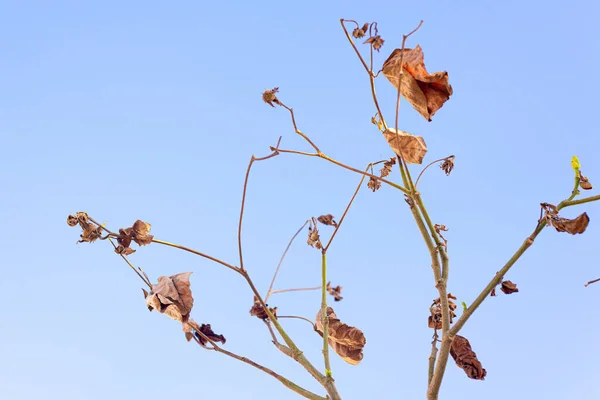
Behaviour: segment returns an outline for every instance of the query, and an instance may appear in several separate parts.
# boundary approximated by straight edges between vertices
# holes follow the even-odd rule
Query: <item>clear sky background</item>
[[[215,399],[293,399],[298,397],[267,375],[244,364],[186,342],[178,324],[146,309],[139,280],[106,242],[76,245],[80,230],[66,226],[66,215],[82,210],[116,230],[140,219],[150,222],[157,238],[186,245],[237,264],[236,229],[245,170],[251,154],[266,155],[282,134],[282,148],[311,150],[293,131],[287,112],[264,105],[260,96],[265,89],[280,86],[280,99],[295,108],[299,126],[330,156],[358,168],[393,154],[369,118],[374,114],[367,76],[340,29],[339,18],[378,22],[385,44],[375,61],[379,65],[422,18],[425,24],[406,46],[422,45],[429,72],[447,70],[455,93],[429,124],[404,101],[400,128],[424,137],[429,147],[426,162],[454,153],[457,165],[450,178],[434,167],[421,179],[420,188],[434,222],[447,225],[451,262],[450,291],[469,304],[536,226],[540,202],[556,203],[570,195],[573,181],[570,159],[576,153],[593,184],[600,185],[600,143],[597,124],[600,7],[596,1],[360,2],[318,1],[45,2],[4,0],[0,6],[0,221],[2,321],[0,325],[0,398],[9,400],[210,398]],[[520,288],[520,293],[488,299],[463,330],[489,374],[484,382],[470,380],[450,360],[440,399],[600,399],[597,332],[600,285],[584,288],[582,284],[600,275],[598,256],[600,203],[564,210],[566,218],[587,210],[592,221],[585,235],[572,236],[547,229],[507,276]],[[430,302],[436,297],[428,254],[401,194],[385,186],[377,193],[362,189],[329,254],[330,279],[343,287],[344,300],[334,306],[340,319],[365,331],[367,343],[362,364],[353,367],[332,355],[333,374],[344,399],[425,399],[427,362],[432,334],[426,325]],[[246,267],[263,294],[289,238],[308,217],[331,213],[339,218],[360,177],[319,159],[283,155],[256,165],[251,175],[243,233]],[[226,348],[260,362],[309,389],[325,393],[299,365],[277,353],[262,322],[248,315],[253,295],[240,277],[210,261],[152,243],[129,258],[155,278],[193,270],[194,318],[228,337]],[[320,253],[306,245],[304,235],[292,246],[276,284],[277,289],[319,285]],[[316,316],[319,292],[275,294],[269,302],[283,315]],[[304,321],[287,320],[283,323],[310,359],[321,368],[320,339]],[[382,76],[377,89],[389,121],[395,105],[395,90]]]

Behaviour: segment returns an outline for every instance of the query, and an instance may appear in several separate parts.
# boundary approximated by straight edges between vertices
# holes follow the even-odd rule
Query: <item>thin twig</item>
[[[244,270],[243,260],[242,245],[241,235],[242,231],[243,216],[244,212],[246,195],[249,176],[252,166],[255,161],[263,161],[278,155],[279,154],[278,150],[281,140],[280,136],[276,147],[273,149],[271,154],[261,158],[257,158],[253,154],[248,165],[246,173],[243,188],[243,192],[240,213],[238,228],[238,248],[240,264],[240,269]]]
[[[283,107],[287,109],[290,113],[293,125],[295,132],[306,140],[313,148],[317,153],[321,153],[318,147],[313,143],[309,137],[299,130],[297,126],[293,109],[289,107],[280,101],[279,104]]]
[[[302,288],[293,288],[285,289],[273,290],[269,292],[269,294],[273,294],[280,293],[296,291],[306,291],[319,290],[323,287],[321,286],[316,286],[318,287]]]
[[[329,353],[329,330],[328,332],[329,324],[329,319],[327,315],[327,266],[326,251],[324,248],[322,251],[322,293],[321,314],[323,329],[323,355],[324,359],[325,373],[328,378],[332,378],[332,373],[331,369]]]
[[[584,286],[585,287],[589,286],[589,285],[600,281],[600,278],[597,279],[593,280],[592,280],[586,283]]]
[[[207,342],[211,343],[212,348],[205,346],[194,334],[193,338],[198,344],[206,349],[215,351],[223,354],[252,366],[266,373],[281,382],[283,385],[307,399],[316,400],[326,400],[326,398],[313,393],[301,387],[270,369],[261,365],[246,357],[240,356],[234,353],[224,349],[219,346],[201,331],[194,322],[195,327],[194,328],[195,332]]]
[[[278,317],[279,319],[284,318],[296,319],[300,319],[308,322],[312,325],[314,330],[316,330],[316,326],[312,321],[307,318],[299,316],[279,316],[278,314]]]
[[[335,229],[330,238],[327,244],[322,251],[326,252],[331,244],[333,240],[341,226],[353,202],[361,188],[365,178],[365,175],[362,175],[361,179],[354,192],[340,219],[336,225]],[[373,162],[366,167],[365,172],[372,168]]]
[[[298,235],[304,228],[309,222],[307,219],[304,223],[291,238],[286,248],[283,253],[277,266],[271,281],[267,294],[265,298],[265,302],[267,302],[269,297],[272,293],[272,289],[278,273],[284,259],[293,242]]]
[[[283,353],[293,359],[295,357],[294,356],[290,348],[282,344],[278,341],[272,328],[269,320],[263,320],[266,325],[269,331],[272,338],[272,343]]]
[[[152,242],[180,249],[205,258],[220,264],[224,266],[237,272],[239,272],[239,268],[221,260],[204,253],[198,251],[190,248],[173,243],[157,239],[153,239]]]
[[[152,285],[133,265],[126,257],[121,254],[119,254],[131,268],[140,278],[150,289],[152,289]],[[108,239],[115,249],[117,248],[117,247],[111,238],[108,238]]]
[[[437,329],[434,329],[434,334],[433,336],[431,353],[428,362],[429,360],[428,367],[428,387],[433,377],[435,367],[435,363],[438,350],[437,346],[438,338],[438,334]]]
[[[419,175],[418,176],[414,186],[417,187],[420,179],[424,172],[432,165],[438,162],[440,162],[445,160],[449,157],[444,157],[444,158],[436,160],[433,161],[423,168]]]

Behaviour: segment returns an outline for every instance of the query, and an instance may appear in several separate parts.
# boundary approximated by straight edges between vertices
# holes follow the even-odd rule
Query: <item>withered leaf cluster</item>
[[[132,240],[140,246],[146,245],[151,243],[154,237],[155,236],[148,234],[151,228],[150,224],[140,220],[137,220],[131,227],[124,229],[123,228],[119,229],[119,235],[117,238],[118,245],[115,249],[116,254],[129,255],[136,251],[130,247]]]
[[[519,289],[517,288],[517,284],[516,284],[509,280],[504,280],[506,281],[501,282],[501,285],[500,290],[505,294],[510,294],[519,292]],[[496,296],[496,288],[494,288],[490,294],[490,296]]]
[[[222,334],[218,334],[214,333],[212,329],[210,324],[203,324],[199,326],[192,321],[191,325],[194,329],[194,335],[200,344],[204,346],[209,342],[204,336],[205,336],[213,342],[219,342],[225,345],[226,339]],[[203,335],[199,334],[202,333]]]
[[[363,349],[366,343],[365,336],[361,330],[343,323],[338,319],[334,311],[331,307],[327,307],[326,313],[328,321],[328,340],[331,347],[343,360],[353,365],[358,364],[363,358]],[[316,331],[323,337],[323,317],[322,312],[320,309],[316,317]]]
[[[188,321],[190,313],[193,307],[194,301],[191,291],[189,278],[192,272],[187,272],[169,276],[162,276],[158,278],[158,283],[152,285],[150,293],[143,290],[147,306],[150,311],[155,310],[166,315],[171,318],[184,324]]]
[[[395,49],[383,64],[383,74],[392,84],[397,90],[399,86],[399,79],[401,67],[403,71],[402,76],[401,95],[410,102],[417,111],[429,121],[436,111],[440,109],[453,93],[452,88],[448,81],[448,74],[446,71],[429,74],[426,69],[424,62],[424,57],[423,52],[420,46],[417,46],[413,49]]]
[[[543,217],[545,220],[548,226],[552,226],[559,232],[566,232],[574,235],[583,233],[586,229],[589,223],[589,216],[584,212],[574,219],[563,218],[559,216],[557,207],[548,203],[541,203],[541,206],[545,213]]]
[[[272,106],[273,107],[275,107],[273,103],[274,103],[281,106],[282,104],[276,96],[276,94],[279,90],[279,87],[272,88],[274,89],[264,91],[262,95],[262,98],[264,102]]]
[[[78,212],[74,215],[69,215],[67,218],[67,222],[69,226],[73,227],[79,225],[83,231],[80,236],[79,244],[84,242],[91,243],[100,238],[102,238],[102,234],[103,230],[102,227],[95,224],[90,221],[87,213],[83,212]]]
[[[381,188],[381,182],[378,180],[372,177],[371,176],[369,180],[367,183],[367,187],[373,191],[374,192]]]
[[[318,221],[325,225],[337,227],[337,223],[334,219],[334,216],[330,214],[326,214],[328,215],[322,215],[317,218]]]
[[[374,50],[378,51],[378,53],[380,49],[383,45],[385,41],[380,35],[376,35],[367,39],[364,43],[365,44],[371,44]]]
[[[436,224],[435,223],[434,228],[436,232],[444,242],[444,246],[447,247],[447,245],[448,241],[445,238],[441,232],[443,231],[444,232],[448,231],[448,229],[445,225],[441,224]]]
[[[440,165],[440,167],[444,172],[446,175],[450,175],[450,174],[454,168],[454,161],[455,157],[456,156],[452,155],[445,158]]]
[[[421,136],[416,136],[400,130],[396,131],[396,129],[388,127],[383,133],[385,138],[392,149],[397,155],[402,156],[407,163],[414,164],[422,164],[422,161],[427,151],[427,147],[424,140]]]
[[[255,316],[260,319],[265,320],[269,319],[268,315],[264,308],[262,306],[259,300],[255,295],[254,298],[254,303],[251,309],[250,310],[250,314],[251,316]],[[270,306],[269,310],[273,315],[276,319],[277,317],[277,307],[276,307],[271,308]],[[268,304],[265,305],[268,307]]]
[[[362,27],[358,27],[353,30],[352,35],[354,38],[359,39],[365,36],[370,24],[369,23],[365,23]]]
[[[397,164],[396,163],[396,159],[397,158],[393,157],[389,160],[384,162],[384,166],[380,171],[380,177],[383,178],[387,177],[391,173],[393,165]]]
[[[342,287],[338,285],[339,286],[333,287],[331,286],[331,282],[328,282],[326,288],[327,292],[334,297],[334,301],[340,301],[344,298],[341,295]]]
[[[430,308],[430,315],[428,318],[428,327],[434,329],[442,329],[443,325],[442,320],[442,310],[441,301],[439,297],[434,300]],[[453,322],[453,318],[457,316],[455,312],[457,305],[453,300],[458,299],[450,293],[447,294],[450,314],[450,324],[454,323]]]
[[[316,220],[313,216],[311,223],[308,228],[308,235],[307,244],[318,249],[322,249],[323,247],[321,242],[319,233],[316,222]]]
[[[584,190],[589,190],[593,189],[593,187],[591,183],[589,182],[589,178],[583,175],[579,169],[578,174],[579,172],[579,187]]]
[[[459,367],[463,369],[469,378],[479,380],[484,380],[487,371],[483,368],[481,363],[478,359],[476,354],[472,349],[468,340],[460,335],[456,335],[453,340],[450,351],[450,353],[457,365]]]

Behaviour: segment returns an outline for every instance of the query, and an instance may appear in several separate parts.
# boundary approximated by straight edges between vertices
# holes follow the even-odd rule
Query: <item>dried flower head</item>
[[[363,28],[358,27],[353,30],[352,35],[353,37],[357,39],[361,38],[365,36],[367,31],[369,27],[369,23],[365,23],[362,27]]]
[[[371,44],[373,48],[374,49],[379,52],[380,48],[382,47],[384,43],[384,39],[382,39],[380,35],[376,35],[371,37],[364,42],[364,44]]]
[[[508,294],[519,292],[519,290],[517,287],[517,285],[509,280],[508,280],[501,282],[501,287],[500,289],[503,293]]]
[[[378,180],[372,177],[371,176],[366,186],[374,192],[381,188],[381,182]]]
[[[273,107],[276,107],[272,104],[274,103],[278,105],[282,105],[282,104],[278,99],[275,94],[280,90],[278,89],[280,88],[276,87],[270,90],[267,90],[262,94],[262,98],[265,103],[267,103]]]
[[[313,217],[312,218],[311,223],[309,226],[308,231],[309,231],[308,235],[307,244],[318,249],[323,249],[322,244],[320,240],[320,237],[319,232],[317,226],[317,219]]]
[[[251,316],[255,316],[260,319],[265,320],[269,318],[267,313],[256,296],[254,296],[254,303],[251,309],[250,310],[250,314]],[[269,311],[273,314],[276,319],[277,317],[277,307],[272,307],[274,308],[269,308]],[[267,306],[268,308],[268,303]]]
[[[334,220],[334,216],[330,214],[326,214],[328,215],[322,215],[317,218],[318,221],[325,225],[332,226],[337,226],[337,222]]]
[[[440,164],[440,168],[444,171],[446,175],[450,174],[454,168],[454,161],[455,157],[456,156],[453,155],[446,157],[442,163]]]

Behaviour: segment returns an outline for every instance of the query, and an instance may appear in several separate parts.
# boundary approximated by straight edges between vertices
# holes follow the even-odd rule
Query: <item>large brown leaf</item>
[[[327,316],[329,324],[328,331],[328,338],[329,344],[336,353],[345,361],[353,365],[358,364],[363,358],[362,350],[366,343],[365,336],[361,330],[343,323],[338,319],[334,311],[331,307],[327,307]],[[323,337],[322,313],[320,309],[316,317],[316,328],[318,333]]]
[[[427,151],[427,147],[424,140],[421,136],[416,136],[400,130],[397,131],[393,128],[387,128],[383,133],[385,138],[392,149],[395,153],[402,156],[407,163],[416,164],[421,164],[424,157]]]
[[[426,69],[424,62],[424,57],[423,52],[420,46],[417,46],[413,49],[395,49],[383,65],[383,73],[397,90],[399,85],[400,63],[401,57],[403,70],[402,79],[401,95],[409,101],[417,111],[429,121],[436,111],[440,109],[453,93],[452,88],[448,81],[448,74],[446,71],[429,74]]]
[[[175,320],[185,324],[193,307],[194,300],[191,292],[189,279],[192,272],[184,272],[168,277],[164,276],[158,277],[158,283],[152,286],[150,293],[146,297],[146,303],[150,311],[156,310]]]
[[[486,375],[486,371],[482,366],[481,362],[477,359],[477,355],[472,349],[468,340],[460,335],[456,335],[451,345],[450,353],[457,365],[458,366],[463,369],[469,378],[483,381]]]

